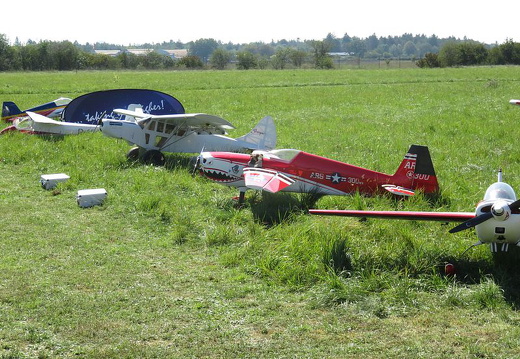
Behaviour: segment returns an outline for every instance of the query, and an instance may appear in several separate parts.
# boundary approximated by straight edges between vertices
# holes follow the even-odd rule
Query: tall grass
[[[520,293],[515,256],[494,256],[482,246],[463,253],[477,239],[471,230],[450,236],[447,226],[436,223],[335,218],[306,215],[310,207],[331,208],[471,211],[503,167],[505,180],[518,189],[520,168],[516,131],[520,110],[507,102],[518,95],[520,76],[516,67],[422,70],[265,71],[1,73],[0,100],[11,100],[26,108],[62,96],[75,97],[90,91],[112,88],[148,88],[167,92],[180,100],[189,112],[204,112],[222,116],[238,127],[230,134],[236,137],[249,131],[260,118],[270,114],[276,122],[280,147],[295,148],[392,174],[411,144],[428,144],[442,189],[440,197],[432,201],[420,196],[401,202],[387,196],[373,198],[356,195],[348,197],[248,193],[245,207],[237,208],[232,198],[237,191],[191,175],[190,155],[168,154],[166,167],[157,167],[126,161],[127,143],[94,133],[51,139],[15,133],[0,138],[0,209],[3,217],[0,244],[0,356],[5,357],[285,357],[425,356],[434,357],[514,357],[518,343]],[[78,189],[105,187],[109,195],[102,206],[81,210],[74,199]],[[70,180],[47,192],[38,185],[41,173],[69,173]],[[444,276],[445,263],[455,263],[456,276]]]

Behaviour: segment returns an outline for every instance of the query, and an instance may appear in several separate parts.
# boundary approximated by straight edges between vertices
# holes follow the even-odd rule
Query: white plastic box
[[[98,189],[93,189],[79,190],[77,194],[77,202],[80,207],[91,207],[97,205],[101,205],[106,197],[108,192],[102,188]]]
[[[40,182],[43,188],[47,190],[54,189],[57,185],[59,182],[63,182],[67,181],[70,177],[64,173],[61,173],[57,174],[51,174],[41,175],[40,180]]]

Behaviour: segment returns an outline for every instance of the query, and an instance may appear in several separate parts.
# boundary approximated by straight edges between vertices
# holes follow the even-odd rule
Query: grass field
[[[520,345],[520,282],[517,250],[503,258],[494,257],[484,245],[463,253],[477,239],[473,230],[449,235],[447,226],[436,223],[349,219],[305,215],[306,197],[299,195],[263,195],[249,191],[244,209],[237,209],[231,199],[238,192],[190,174],[190,155],[168,154],[166,166],[159,168],[126,161],[127,143],[94,132],[55,140],[15,133],[0,137],[0,210],[2,214],[0,248],[0,358],[134,357],[259,358],[285,357],[326,358],[514,358]],[[520,72],[518,66],[424,70],[414,69],[262,71],[0,73],[0,101],[13,100],[23,109],[62,96],[74,97],[96,90],[119,88],[147,88],[166,92],[178,98],[189,112],[203,112],[221,116],[234,124],[233,138],[247,133],[262,116],[271,115],[278,126],[278,148],[295,148],[387,173],[393,173],[411,144],[428,145],[442,189],[441,197],[433,203],[420,196],[401,202],[388,197],[324,197],[314,205],[320,208],[337,208],[471,211],[495,178],[497,169],[503,168],[505,181],[520,189],[519,108],[508,104],[509,99],[520,97]],[[103,206],[81,210],[74,199],[78,189],[105,187],[109,195]],[[65,172],[72,178],[53,191],[44,191],[39,184],[40,174]],[[456,263],[456,277],[443,276],[444,263]]]

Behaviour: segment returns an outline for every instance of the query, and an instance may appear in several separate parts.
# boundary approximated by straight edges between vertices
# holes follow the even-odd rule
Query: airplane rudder
[[[2,107],[2,118],[19,114],[23,113],[22,112],[14,102],[10,101],[4,101]]]
[[[435,193],[439,191],[439,187],[433,163],[429,150],[428,146],[412,145],[409,152],[416,154],[416,159],[414,175],[414,187],[422,189],[426,193]]]
[[[412,152],[416,154],[416,164],[415,173],[419,173],[421,174],[435,176],[435,172],[433,162],[429,150],[427,146],[412,145],[409,152]]]
[[[254,128],[247,134],[236,139],[244,142],[250,144],[252,148],[259,149],[266,149],[268,150],[274,148],[276,144],[276,130],[274,122],[270,116],[266,116],[260,120]]]
[[[427,192],[434,192],[438,190],[438,183],[428,147],[419,145],[412,145],[408,150],[394,176],[395,180],[402,185],[408,188],[420,188]]]

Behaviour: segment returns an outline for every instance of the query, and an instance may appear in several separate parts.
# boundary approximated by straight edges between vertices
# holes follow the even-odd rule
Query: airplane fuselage
[[[202,129],[196,130],[179,130],[173,125],[153,120],[143,128],[135,121],[103,119],[101,130],[103,134],[107,136],[126,140],[129,144],[134,145],[146,150],[158,150],[163,152],[180,153],[200,153],[201,150],[213,150],[242,151],[247,149],[247,144],[230,137],[224,136],[225,132],[207,131]]]
[[[21,132],[32,134],[47,135],[64,135],[79,134],[85,132],[93,132],[98,130],[98,126],[89,124],[75,123],[64,122],[47,119],[46,122],[39,122],[35,121],[29,117],[25,117],[23,118],[19,118],[14,121],[14,127]]]

